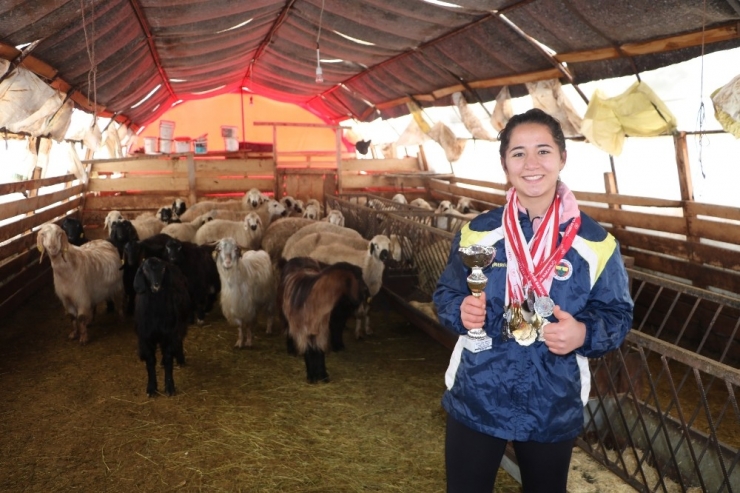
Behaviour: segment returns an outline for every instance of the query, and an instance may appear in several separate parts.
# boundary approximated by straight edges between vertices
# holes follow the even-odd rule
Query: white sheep
[[[317,219],[322,217],[323,215],[323,205],[317,199],[313,198],[306,201],[306,207],[313,205],[318,209],[319,213]]]
[[[189,222],[177,223],[172,223],[165,226],[161,232],[181,241],[194,242],[195,236],[199,228],[208,222],[213,220],[214,216],[210,212],[201,215]]]
[[[433,211],[434,207],[428,202],[424,199],[422,198],[418,198],[413,200],[408,204],[411,206],[424,209],[427,210]]]
[[[245,252],[242,256],[234,238],[224,238],[219,241],[214,251],[214,255],[221,282],[220,302],[223,314],[229,323],[238,326],[238,336],[235,348],[252,347],[252,326],[261,310],[267,311],[267,324],[266,333],[271,333],[276,304],[276,285],[271,262],[268,253],[262,250]],[[246,340],[243,335],[244,328],[246,332]]]
[[[242,220],[247,212],[254,212],[258,214],[262,222],[263,227],[266,228],[276,219],[287,216],[287,211],[283,205],[273,199],[269,199],[262,203],[258,208],[254,209],[230,210],[214,209],[212,212],[215,218],[236,221]]]
[[[230,237],[236,241],[240,248],[247,250],[254,250],[259,248],[262,240],[263,230],[262,222],[258,214],[254,211],[245,214],[243,221],[232,221],[221,219],[215,219],[208,222],[198,229],[195,235],[194,242],[199,245],[214,243],[226,237]]]
[[[392,201],[393,202],[400,204],[408,204],[408,202],[406,198],[403,194],[399,193],[393,196]]]
[[[465,214],[478,212],[476,208],[472,205],[472,199],[465,197],[460,197],[455,207],[458,212]]]
[[[216,209],[221,210],[226,210],[245,211],[245,213],[258,207],[263,201],[261,193],[256,189],[252,189],[239,200],[213,201],[211,200],[198,202],[189,207],[180,217],[180,221],[191,221],[200,215]]]
[[[58,225],[51,223],[42,226],[37,235],[37,246],[41,253],[40,263],[43,259],[44,253],[48,253],[53,271],[54,285],[56,294],[63,304],[65,312],[72,318],[73,329],[69,336],[71,340],[79,337],[79,342],[83,345],[89,341],[87,327],[93,317],[95,306],[102,301],[112,299],[121,315],[123,307],[123,272],[120,268],[121,264],[117,248],[107,240],[93,240],[79,247],[69,244],[66,234]]]
[[[136,230],[140,241],[160,233],[166,224],[156,217],[143,217],[139,219],[135,219],[131,222]]]
[[[271,224],[266,229],[263,235],[261,246],[270,256],[274,263],[279,259],[285,245],[289,238],[299,230],[316,222],[316,221],[304,218],[285,218]]]
[[[305,235],[297,241],[292,242],[284,248],[282,256],[287,260],[297,257],[310,256],[309,253],[319,246],[324,245],[341,244],[359,250],[366,250],[372,241],[378,245],[393,244],[386,235],[377,235],[371,241],[359,236],[328,232],[319,232]],[[391,248],[389,245],[389,252],[392,256]]]
[[[308,219],[316,220],[320,219],[320,209],[314,204],[308,204],[304,209],[304,211],[301,217]]]
[[[328,222],[335,225],[344,227],[345,223],[345,218],[341,211],[335,209],[330,211],[321,221]]]
[[[354,238],[363,239],[359,232],[354,230],[333,224],[328,222],[318,221],[300,228],[293,233],[285,242],[284,247],[278,255],[278,259],[286,249],[292,248],[292,245],[298,242],[306,236],[316,233],[333,233],[341,235],[348,238]]]
[[[467,213],[462,213],[455,208],[449,200],[442,200],[435,211],[434,225],[438,228],[455,233],[461,229],[463,225],[479,215],[481,213],[476,211]]]

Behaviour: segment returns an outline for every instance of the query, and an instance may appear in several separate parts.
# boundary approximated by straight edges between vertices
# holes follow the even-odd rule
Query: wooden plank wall
[[[39,263],[39,252],[36,247],[36,232],[43,223],[52,222],[60,224],[67,215],[77,215],[82,202],[83,185],[78,182],[73,174],[43,179],[36,179],[5,184],[0,184],[0,196],[5,200],[0,205],[0,321],[42,286],[52,282],[52,275],[48,258]],[[52,185],[56,189],[51,192]]]
[[[84,226],[90,238],[104,237],[103,223],[106,215],[112,210],[120,210],[126,218],[133,218],[145,211],[155,211],[160,207],[170,205],[177,198],[183,198],[188,204],[207,199],[240,197],[252,188],[257,188],[264,193],[271,195],[276,193],[276,172],[273,159],[262,155],[253,158],[245,153],[236,153],[219,156],[207,155],[203,157],[189,153],[160,156],[150,156],[108,160],[86,161],[91,165],[88,192],[85,201],[83,216]]]
[[[703,204],[692,201],[656,199],[612,194],[575,192],[581,209],[599,222],[619,240],[623,254],[634,258],[636,267],[671,275],[703,289],[714,288],[740,295],[740,208]],[[454,179],[429,179],[430,194],[437,200],[456,200],[463,196],[473,199],[481,210],[505,204],[505,185],[458,178]]]

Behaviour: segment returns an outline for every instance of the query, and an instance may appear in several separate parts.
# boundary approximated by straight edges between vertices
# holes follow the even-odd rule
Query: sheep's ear
[[[375,244],[372,242],[370,242],[370,254],[372,255],[374,253],[375,249]]]
[[[143,263],[136,273],[133,285],[134,289],[137,294],[142,294],[146,293],[149,289],[147,279],[143,272],[143,267],[144,269]]]

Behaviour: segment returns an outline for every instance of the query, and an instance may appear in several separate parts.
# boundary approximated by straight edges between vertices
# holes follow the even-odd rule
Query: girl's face
[[[520,201],[524,207],[538,215],[545,211],[554,197],[560,170],[564,167],[566,159],[566,151],[561,152],[553,138],[548,127],[537,123],[524,123],[515,127],[511,134],[510,143],[502,164],[509,180],[516,189]]]

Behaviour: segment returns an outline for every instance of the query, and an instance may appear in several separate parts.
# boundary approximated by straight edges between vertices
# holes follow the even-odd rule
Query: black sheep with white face
[[[188,319],[191,310],[186,278],[176,266],[155,257],[149,257],[140,265],[134,280],[134,288],[136,292],[135,328],[137,333],[140,359],[146,363],[148,381],[146,391],[150,397],[155,395],[158,390],[156,372],[156,350],[159,345],[162,355],[162,363],[165,372],[164,387],[165,393],[170,396],[175,395],[175,385],[173,375],[173,360],[176,359],[181,365],[185,363],[183,341],[187,333]]]
[[[175,200],[172,205],[172,210],[175,215],[179,218],[187,209],[186,203],[181,199],[175,199]]]

